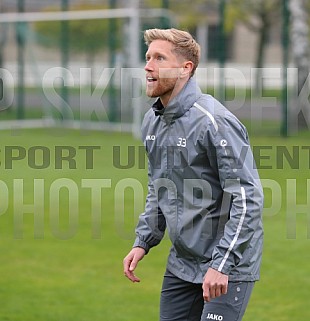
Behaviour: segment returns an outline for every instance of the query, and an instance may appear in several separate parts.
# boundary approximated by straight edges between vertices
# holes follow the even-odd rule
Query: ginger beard
[[[180,68],[159,68],[159,74],[155,76],[149,75],[147,73],[146,80],[146,95],[153,98],[156,97],[160,97],[162,101],[169,101],[170,97],[174,96],[173,91],[177,88],[177,84],[179,79]]]

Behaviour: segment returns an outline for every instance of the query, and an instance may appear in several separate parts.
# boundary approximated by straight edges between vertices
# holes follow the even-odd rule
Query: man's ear
[[[185,62],[184,62],[181,73],[181,78],[188,77],[186,76],[190,77],[191,74],[194,67],[194,65],[192,61],[187,61]]]

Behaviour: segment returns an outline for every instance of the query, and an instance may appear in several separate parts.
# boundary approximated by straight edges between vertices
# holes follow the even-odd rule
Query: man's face
[[[173,44],[164,40],[155,40],[150,44],[147,52],[146,53],[146,63],[145,67],[146,75],[146,94],[150,97],[160,97],[163,104],[167,105],[171,97],[176,95],[178,90],[177,82],[179,78],[180,71],[182,67],[182,60],[172,52],[174,48]]]

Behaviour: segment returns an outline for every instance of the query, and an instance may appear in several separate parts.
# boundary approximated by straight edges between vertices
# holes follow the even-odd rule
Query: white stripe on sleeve
[[[194,103],[194,105],[192,105],[207,115],[211,121],[214,126],[216,131],[218,131],[218,125],[216,121],[215,120],[215,119],[212,114],[197,103]]]
[[[225,255],[218,269],[219,272],[221,272],[227,260],[227,259],[239,237],[241,230],[245,217],[247,209],[246,200],[245,190],[244,187],[241,187],[242,206],[243,206],[242,214],[238,225],[236,233]]]

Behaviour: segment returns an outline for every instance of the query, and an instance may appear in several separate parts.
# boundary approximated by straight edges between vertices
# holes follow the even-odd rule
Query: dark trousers
[[[255,282],[229,282],[228,287],[228,293],[217,298],[211,300],[211,302],[204,302],[203,297],[202,284],[195,284],[181,280],[169,272],[166,272],[163,281],[160,304],[160,321],[206,321],[210,320],[227,321],[241,321],[250,298],[251,293]]]

